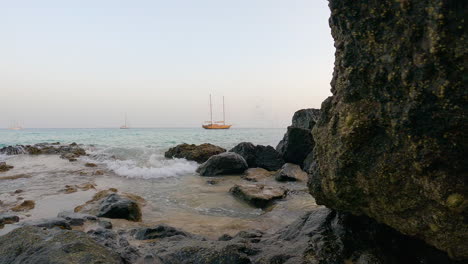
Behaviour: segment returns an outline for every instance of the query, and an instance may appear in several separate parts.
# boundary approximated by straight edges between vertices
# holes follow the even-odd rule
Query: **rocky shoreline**
[[[466,54],[464,23],[465,2],[424,0],[418,2],[385,0],[372,2],[330,0],[331,15],[330,24],[337,51],[332,86],[333,95],[324,102],[321,109],[304,109],[296,112],[286,134],[276,148],[243,142],[228,151],[212,144],[192,145],[184,144],[168,149],[166,158],[183,158],[198,162],[199,178],[206,177],[207,184],[215,185],[224,177],[237,176],[241,181],[230,188],[227,194],[263,212],[271,210],[296,190],[288,190],[286,183],[293,181],[306,187],[321,206],[304,214],[294,222],[275,231],[243,230],[234,235],[226,234],[214,239],[164,224],[149,226],[130,225],[142,221],[145,198],[115,189],[101,190],[85,203],[51,218],[23,222],[12,212],[29,210],[35,206],[34,201],[28,200],[8,204],[9,212],[0,214],[0,227],[17,224],[22,226],[0,237],[0,263],[221,263],[292,264],[299,263],[330,264],[465,263],[468,258],[467,190],[466,143],[466,98],[462,79]],[[77,144],[64,145],[56,143],[27,146],[11,146],[0,149],[1,154],[53,154],[73,162],[87,153]],[[125,228],[116,228],[113,224],[116,219],[130,224]],[[3,172],[14,169],[3,162],[0,167]],[[70,185],[64,191],[72,192],[79,187]],[[96,170],[96,164],[86,163],[87,168]]]

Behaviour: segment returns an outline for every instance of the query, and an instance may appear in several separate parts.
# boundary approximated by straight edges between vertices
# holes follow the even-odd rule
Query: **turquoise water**
[[[199,128],[182,128],[166,129],[168,128],[140,129],[135,128],[126,130],[122,129],[26,129],[17,131],[15,130],[0,130],[0,147],[19,144],[33,144],[43,142],[53,142],[70,143],[75,142],[88,145],[90,144],[103,147],[135,147],[150,146],[158,148],[167,148],[179,143],[191,143],[195,144],[206,143],[210,143],[224,147],[229,148],[242,141],[248,141],[257,144],[276,146],[286,130],[284,129],[242,129],[234,128],[227,130],[206,130]]]

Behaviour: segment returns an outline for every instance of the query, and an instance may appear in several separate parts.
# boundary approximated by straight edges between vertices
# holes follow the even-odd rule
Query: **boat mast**
[[[211,126],[213,123],[212,108],[212,103],[211,94],[210,95],[210,114]]]

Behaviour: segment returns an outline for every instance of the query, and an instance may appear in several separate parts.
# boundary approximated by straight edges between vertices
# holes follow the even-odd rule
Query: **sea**
[[[74,142],[80,144],[89,155],[81,157],[77,162],[70,162],[53,155],[20,155],[12,156],[0,155],[0,160],[14,166],[12,170],[0,174],[0,211],[7,211],[14,205],[24,200],[32,200],[36,202],[35,208],[28,212],[20,213],[21,221],[27,221],[56,216],[60,211],[68,211],[92,198],[97,191],[111,188],[138,195],[146,200],[142,223],[113,220],[113,224],[118,227],[141,225],[149,226],[160,223],[168,224],[191,232],[213,237],[225,234],[234,234],[240,230],[250,229],[271,230],[289,223],[306,210],[317,207],[314,200],[308,193],[304,183],[279,183],[271,179],[261,183],[287,188],[290,192],[287,198],[275,205],[274,209],[264,210],[252,207],[230,195],[229,190],[233,185],[247,182],[238,175],[211,177],[203,177],[196,174],[197,163],[183,159],[168,159],[164,157],[164,152],[180,143],[196,144],[209,143],[220,146],[228,150],[241,142],[251,142],[255,144],[277,146],[287,129],[232,128],[228,130],[205,130],[201,128],[132,128],[130,129],[42,129],[0,130],[0,147],[12,145],[30,145],[43,142],[69,144]],[[94,184],[95,189],[66,193],[67,186],[81,186],[88,183]],[[18,225],[7,225],[0,233],[6,233]],[[83,165],[89,162],[97,164],[97,168],[90,168]]]

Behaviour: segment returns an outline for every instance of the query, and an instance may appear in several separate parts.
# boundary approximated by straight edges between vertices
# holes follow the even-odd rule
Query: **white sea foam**
[[[140,148],[129,148],[125,149],[117,148],[111,148],[100,152],[96,152],[89,158],[89,161],[100,163],[120,176],[131,178],[140,178],[144,179],[178,177],[195,173],[198,164],[192,161],[188,161],[184,159],[167,159],[157,150],[146,147]]]

